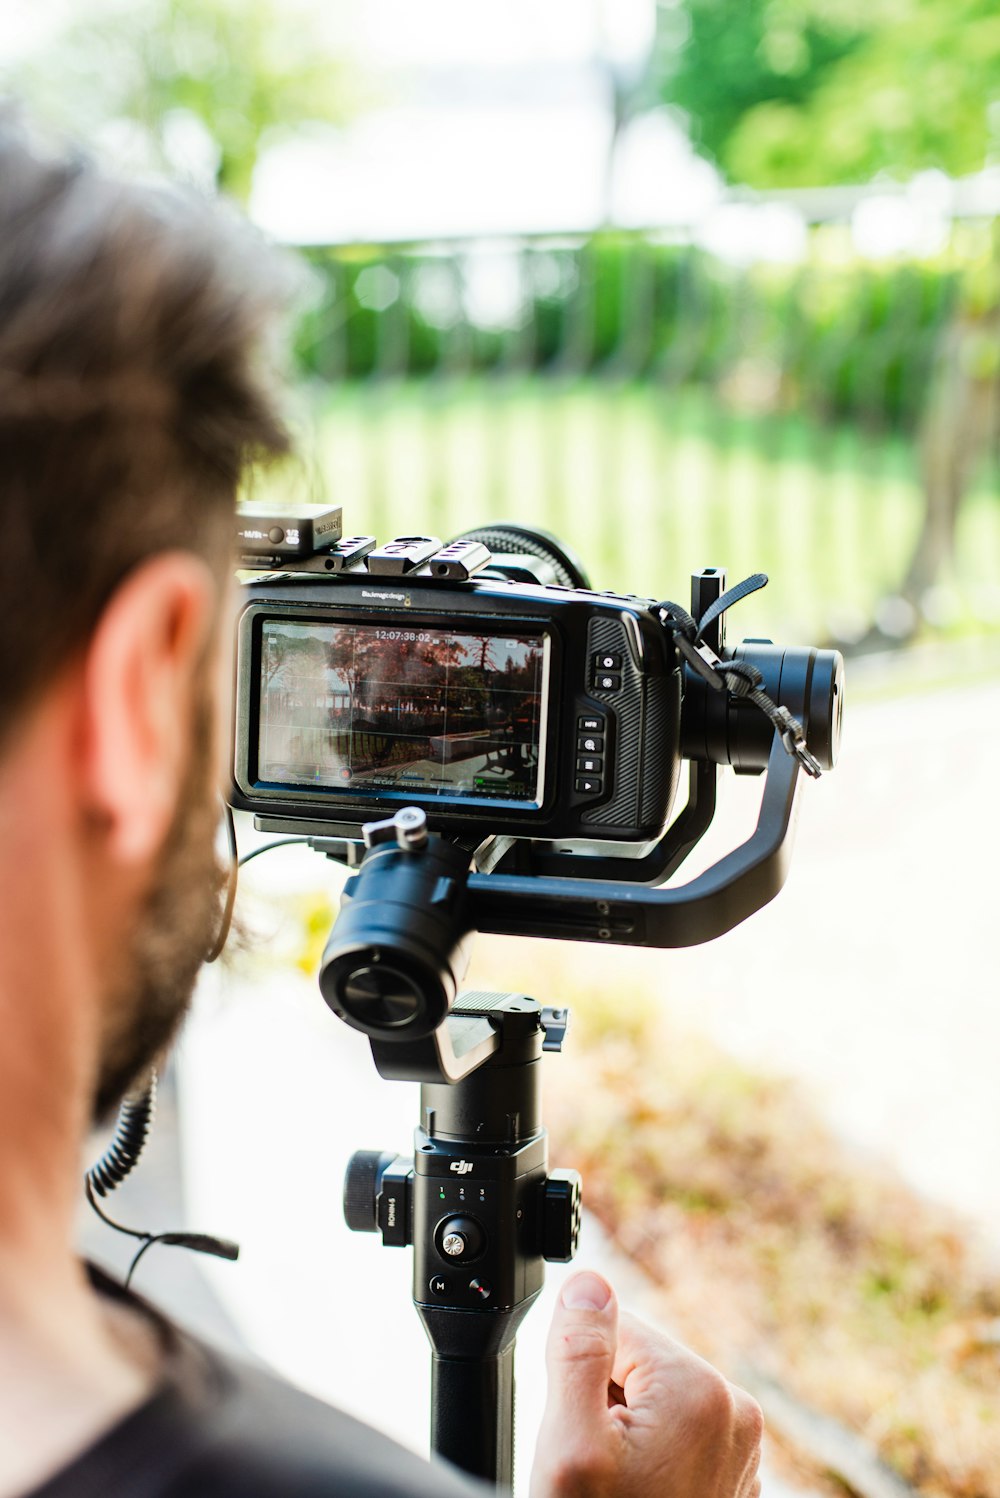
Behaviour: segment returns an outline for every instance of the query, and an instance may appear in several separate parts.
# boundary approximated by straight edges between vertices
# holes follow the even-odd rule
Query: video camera
[[[255,814],[266,827],[350,836],[361,825],[413,804],[425,810],[430,828],[473,847],[497,835],[558,845],[579,856],[615,848],[621,858],[641,858],[661,835],[675,799],[681,758],[733,766],[741,774],[766,769],[774,729],[752,702],[717,693],[686,662],[651,600],[590,589],[581,566],[566,547],[545,533],[510,524],[468,532],[446,546],[433,537],[405,537],[378,547],[370,536],[308,545],[308,555],[243,553],[243,564],[281,569],[248,584],[238,627],[233,805]],[[824,769],[835,763],[842,705],[842,660],[834,650],[786,649],[755,639],[725,656],[759,672],[764,690],[807,725],[811,751]],[[709,568],[695,577],[694,618],[714,604],[724,589],[724,574]],[[306,523],[267,526],[271,536],[309,534]],[[703,643],[722,655],[722,619]]]

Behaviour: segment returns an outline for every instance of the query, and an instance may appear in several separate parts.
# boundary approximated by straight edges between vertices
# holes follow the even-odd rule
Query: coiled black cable
[[[85,1192],[90,1205],[103,1222],[116,1231],[140,1240],[140,1245],[132,1260],[124,1282],[127,1289],[141,1257],[156,1243],[164,1243],[231,1260],[239,1258],[239,1246],[231,1241],[205,1234],[173,1231],[157,1234],[131,1228],[111,1218],[98,1203],[97,1197],[105,1197],[123,1182],[138,1162],[147,1142],[155,1113],[157,1078],[154,1070],[144,1089],[128,1096],[121,1104],[112,1141],[104,1153],[85,1174]]]
[[[141,1240],[124,1282],[127,1288],[141,1258],[156,1242],[179,1246],[230,1260],[239,1258],[239,1246],[231,1241],[204,1234],[181,1232],[154,1234],[130,1228],[111,1218],[100,1206],[97,1199],[106,1197],[124,1181],[138,1163],[149,1137],[155,1116],[157,1085],[156,1071],[151,1071],[144,1087],[126,1097],[120,1105],[112,1141],[100,1158],[85,1174],[85,1192],[88,1202],[101,1220],[116,1231]],[[229,933],[236,896],[238,867],[265,852],[297,842],[331,843],[335,840],[314,840],[301,837],[282,838],[258,848],[239,858],[231,809],[223,801],[224,821],[230,858],[230,870],[220,931],[205,960],[211,962],[217,959],[224,947]]]
[[[86,1173],[86,1184],[90,1190],[103,1198],[119,1186],[126,1178],[138,1162],[150,1134],[155,1115],[157,1084],[157,1074],[153,1071],[144,1090],[131,1094],[121,1103],[112,1140],[102,1156]]]

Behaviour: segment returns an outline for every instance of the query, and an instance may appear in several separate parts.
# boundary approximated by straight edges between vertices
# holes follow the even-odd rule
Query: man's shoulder
[[[427,1462],[351,1416],[293,1387],[268,1371],[219,1352],[184,1333],[149,1306],[91,1270],[98,1292],[143,1315],[155,1328],[163,1348],[163,1378],[156,1392],[35,1494],[33,1498],[159,1498],[331,1498],[341,1493],[356,1498],[480,1498],[489,1491],[445,1463]]]
[[[484,1490],[445,1464],[427,1462],[351,1416],[304,1393],[267,1372],[211,1354],[218,1389],[215,1399],[174,1409],[176,1436],[191,1448],[173,1482],[163,1489],[163,1498],[283,1498],[326,1498],[338,1491],[366,1498],[474,1498]]]

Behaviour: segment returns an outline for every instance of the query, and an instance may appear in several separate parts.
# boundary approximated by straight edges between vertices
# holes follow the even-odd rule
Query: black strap
[[[701,639],[709,628],[723,613],[746,597],[766,586],[769,580],[768,575],[763,573],[756,573],[725,591],[706,611],[697,625],[697,639]]]
[[[758,669],[748,662],[722,660],[703,638],[707,629],[731,607],[767,584],[767,574],[757,573],[728,589],[713,602],[697,622],[687,610],[670,601],[659,602],[654,609],[664,627],[669,630],[680,653],[696,673],[714,690],[727,692],[735,700],[748,700],[764,713],[780,736],[787,753],[798,760],[803,769],[815,779],[822,774],[821,765],[808,748],[801,723],[784,707],[774,702],[762,687],[763,678]]]

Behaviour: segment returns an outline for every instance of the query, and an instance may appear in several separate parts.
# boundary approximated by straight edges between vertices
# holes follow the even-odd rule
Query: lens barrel
[[[804,647],[781,648],[768,641],[746,640],[725,654],[727,659],[748,662],[761,672],[763,688],[774,702],[787,708],[803,725],[808,746],[824,770],[834,769],[839,752],[844,701],[844,661],[839,651]],[[775,731],[768,719],[754,703],[714,690],[687,667],[685,672],[681,727],[681,754],[686,758],[730,765],[739,773],[758,773],[766,768]]]

